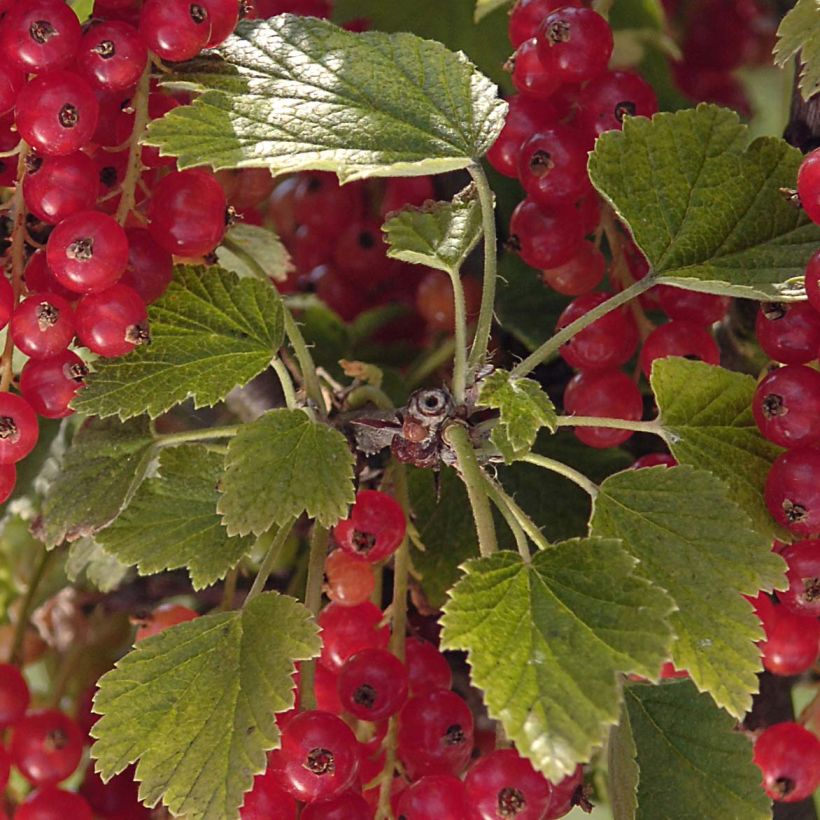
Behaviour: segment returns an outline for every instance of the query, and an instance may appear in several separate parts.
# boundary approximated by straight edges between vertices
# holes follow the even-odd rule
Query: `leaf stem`
[[[323,577],[324,573],[324,564],[327,553],[329,534],[328,529],[314,522],[313,530],[311,535],[305,596],[305,604],[309,611],[317,618],[321,607]],[[315,659],[301,663],[300,699],[301,709],[306,710],[314,709],[316,705],[315,698]]]
[[[429,376],[445,364],[455,352],[455,339],[451,337],[443,340],[434,346],[432,350],[417,361],[407,375],[405,381],[409,390],[419,386]]]
[[[263,591],[269,576],[292,529],[294,521],[276,530],[271,529],[264,533],[257,539],[256,546],[266,550],[265,556],[243,605],[244,606]]]
[[[301,330],[287,306],[283,305],[284,311],[285,329],[300,368],[305,389],[308,396],[317,406],[323,415],[327,412],[315,365]]]
[[[345,402],[347,409],[352,410],[358,409],[368,403],[372,404],[379,409],[384,410],[390,410],[394,409],[394,405],[391,399],[385,394],[383,390],[372,385],[364,384],[357,387],[350,391]]]
[[[166,434],[160,434],[155,436],[155,445],[159,447],[174,446],[190,442],[196,442],[224,438],[229,438],[235,436],[241,428],[241,425],[231,425],[233,426],[212,427]]]
[[[275,372],[280,382],[284,397],[285,402],[288,409],[297,409],[298,404],[291,376],[287,368],[280,358],[276,357],[271,361],[271,366]]]
[[[445,440],[451,445],[456,454],[459,471],[466,487],[474,517],[481,555],[487,557],[495,553],[498,549],[494,522],[490,505],[486,490],[486,477],[479,464],[467,429],[463,424],[453,423],[444,432]]]
[[[9,661],[13,664],[19,665],[23,659],[22,654],[24,640],[37,590],[44,577],[53,558],[58,552],[50,551],[42,546],[42,552],[29,581],[27,590],[18,613]]]
[[[561,475],[575,483],[580,487],[594,499],[597,497],[599,490],[598,486],[584,475],[578,471],[559,461],[539,454],[530,453],[522,459],[525,462],[544,468]]]
[[[542,550],[549,549],[551,545],[539,528],[513,498],[507,494],[499,482],[484,474],[484,479],[487,484],[487,492],[493,497],[494,503],[505,505],[524,531],[538,548]]]
[[[642,432],[656,435],[666,440],[667,433],[657,419],[650,421],[635,421],[615,418],[580,416],[568,416],[559,416],[557,420],[557,427],[597,427],[628,430],[636,432]]]
[[[647,276],[612,296],[600,305],[586,313],[555,334],[515,367],[511,371],[511,377],[522,377],[528,374],[536,367],[558,352],[561,346],[578,333],[600,318],[648,290],[656,284],[654,277],[650,272]]]
[[[514,537],[518,551],[522,558],[526,563],[530,562],[531,556],[526,534],[523,528],[518,521],[510,507],[505,503],[505,499],[498,494],[494,486],[488,482],[488,494],[506,522]]]
[[[452,387],[454,400],[459,405],[464,403],[466,391],[467,367],[467,321],[464,291],[459,271],[452,269],[449,273],[452,285],[454,304],[454,340],[455,346],[454,353]]]
[[[140,141],[144,134],[149,119],[148,104],[150,89],[151,66],[149,62],[141,76],[131,102],[135,112],[132,134],[129,145],[129,153],[126,174],[122,184],[121,196],[116,213],[116,219],[120,225],[124,225],[129,215],[135,206],[136,192],[143,168],[142,161],[142,148]]]
[[[482,299],[472,347],[468,359],[468,366],[473,373],[482,365],[487,354],[494,314],[497,278],[497,244],[494,196],[484,169],[478,162],[467,168],[477,189],[481,207],[484,238],[484,267]]]

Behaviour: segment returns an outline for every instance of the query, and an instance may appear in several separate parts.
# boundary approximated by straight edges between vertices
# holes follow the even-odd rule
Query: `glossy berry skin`
[[[158,634],[169,627],[198,618],[198,614],[190,608],[175,604],[162,604],[146,617],[138,620],[135,638],[136,643]]]
[[[533,769],[532,765],[513,749],[500,749],[482,757],[469,768],[464,782],[469,802],[481,820],[497,820],[501,818],[515,818],[519,820],[540,820],[550,803],[552,787],[549,781]]]
[[[804,284],[809,303],[813,307],[815,311],[820,312],[820,251],[816,251],[810,259],[806,267],[804,277]]]
[[[368,803],[361,795],[354,792],[349,791],[337,797],[327,800],[319,801],[306,805],[301,814],[300,820],[372,820],[373,815]]]
[[[361,650],[373,648],[386,649],[390,634],[388,626],[379,626],[383,618],[383,612],[369,601],[356,606],[344,606],[333,602],[322,610],[318,620],[322,633],[323,646],[320,661],[330,670],[338,672],[347,659]]]
[[[240,820],[296,820],[297,814],[297,805],[295,800],[278,785],[273,769],[269,766],[265,772],[255,777],[251,791],[245,795],[244,803],[240,811]]]
[[[757,386],[752,405],[755,420],[762,435],[777,445],[788,448],[810,445],[820,441],[820,373],[806,365],[787,365],[770,372]]]
[[[633,381],[618,369],[605,371],[585,371],[576,375],[568,384],[564,394],[564,410],[571,415],[621,419],[635,421],[640,420],[643,413],[643,403],[640,391]],[[633,433],[627,430],[599,427],[579,427],[574,428],[574,435],[586,445],[597,448],[605,448],[617,446],[627,440]]]
[[[820,448],[815,446],[794,449],[781,454],[770,468],[765,487],[764,498],[769,511],[778,523],[799,535],[808,535],[812,533],[820,532]]]
[[[542,820],[558,820],[568,813],[578,802],[577,797],[584,784],[584,776],[583,767],[579,765],[573,773],[567,776],[558,783],[552,785],[552,793],[550,805]]]
[[[15,488],[17,477],[17,472],[14,464],[0,464],[0,504],[5,503],[11,496]],[[2,694],[0,694],[0,699],[2,699]]]
[[[94,23],[86,32],[81,41],[78,59],[79,72],[95,87],[105,91],[122,91],[136,85],[147,64],[148,52],[138,31],[132,26],[120,21],[113,20]]]
[[[398,802],[396,814],[400,820],[428,820],[432,818],[439,820],[463,820],[470,817],[470,805],[464,785],[457,777],[448,774],[424,776],[410,785],[402,794]]]
[[[406,640],[405,649],[405,665],[407,670],[410,694],[416,696],[432,689],[450,689],[452,685],[452,672],[443,654],[431,643],[419,638],[411,637]]]
[[[79,294],[69,290],[61,285],[56,279],[48,266],[46,253],[44,249],[39,249],[31,256],[24,271],[24,279],[26,287],[29,293],[50,293],[58,296],[70,302],[74,302],[80,298]]]
[[[73,820],[92,820],[93,816],[91,809],[85,799],[79,795],[50,785],[31,793],[21,805],[15,811],[14,820],[65,820],[69,818]]]
[[[87,802],[94,813],[102,820],[150,820],[150,810],[138,802],[138,784],[135,780],[135,768],[133,764],[105,784],[92,767],[87,768],[79,793]]]
[[[45,223],[54,225],[76,212],[92,209],[99,195],[99,184],[95,161],[82,152],[76,152],[65,156],[38,158],[30,163],[23,181],[23,193],[28,210]]]
[[[820,739],[801,725],[794,722],[784,722],[768,727],[755,741],[753,759],[763,774],[763,784],[767,794],[774,800],[788,803],[797,802],[810,796],[820,785]]]
[[[302,712],[289,721],[282,732],[281,748],[270,756],[270,765],[280,786],[293,797],[303,802],[311,802],[333,798],[343,793],[354,783],[359,765],[358,742],[347,724],[336,715],[317,710]]]
[[[5,747],[0,742],[0,793],[6,790],[5,789],[9,779],[11,767],[11,760],[8,752]]]
[[[333,534],[336,543],[347,552],[375,563],[385,560],[397,550],[403,540],[406,530],[406,519],[401,506],[395,499],[385,493],[374,490],[363,490],[358,492],[349,516],[334,527]]]
[[[797,190],[801,206],[811,220],[816,223],[820,223],[820,150],[816,149],[805,156],[798,172],[797,181]]]
[[[542,23],[547,16],[558,9],[568,7],[581,7],[581,0],[517,0],[510,13],[508,25],[508,36],[515,49],[523,42],[536,36]]]
[[[125,269],[128,261],[128,241],[124,230],[111,216],[97,211],[88,210],[76,213],[62,221],[51,233],[46,248],[47,262],[56,279],[65,287],[78,293],[97,293],[108,288],[118,281]]]
[[[66,71],[55,71],[39,76],[25,85],[18,95],[15,106],[15,120],[20,136],[39,153],[45,156],[64,156],[78,151],[90,142],[97,128],[100,106],[95,94],[87,82],[77,74]]]
[[[520,148],[518,162],[518,177],[528,196],[544,207],[573,203],[589,192],[590,184],[587,172],[587,152],[582,145],[582,138],[569,126],[556,123],[553,127],[539,131],[526,140]]]
[[[366,649],[350,657],[340,669],[337,681],[339,697],[343,708],[357,718],[373,722],[384,720],[399,711],[406,701],[408,692],[408,675],[404,664],[392,653],[382,649]]]
[[[785,549],[781,554],[788,566],[787,577],[789,588],[784,591],[778,591],[777,595],[782,605],[796,615],[812,617],[820,617],[820,540],[807,540],[794,543]]]
[[[30,404],[22,397],[9,393],[0,393],[0,464],[16,463],[27,456],[34,448],[39,436],[39,429],[36,415]]]
[[[224,234],[227,202],[224,192],[214,176],[200,169],[190,169],[182,172],[173,172],[164,177],[155,187],[149,208],[150,230],[152,238],[169,253],[183,257],[196,257],[210,254],[221,241]]]
[[[530,266],[540,270],[553,268],[563,264],[573,257],[579,250],[584,237],[582,226],[573,207],[566,207],[543,209],[532,199],[526,198],[516,207],[511,218],[510,229],[510,247],[520,253],[522,259]]]
[[[317,708],[334,714],[341,715],[344,710],[341,702],[339,698],[338,687],[338,674],[334,671],[327,669],[322,663],[316,664],[315,677],[315,692]]]
[[[0,48],[6,59],[13,63],[21,72],[38,74],[67,67],[75,57],[81,38],[81,26],[76,15],[68,5],[58,0],[31,0],[17,6],[7,14],[0,29]]]
[[[418,285],[415,296],[415,303],[418,314],[425,322],[428,330],[434,333],[453,333],[455,326],[455,307],[452,282],[449,276],[442,271],[430,270],[423,277]],[[466,313],[468,322],[474,321],[480,308],[481,294],[481,287],[477,280],[464,275],[461,280]]]
[[[240,11],[238,0],[201,0],[200,4],[206,9],[211,21],[211,34],[206,44],[206,48],[212,48],[222,43],[235,29],[239,19]]]
[[[126,233],[128,244],[128,260],[126,268],[119,282],[128,286],[137,292],[146,304],[151,304],[163,295],[171,281],[173,274],[173,257],[154,241],[148,230],[141,228],[127,228]]]
[[[603,133],[610,130],[621,130],[625,116],[639,116],[650,117],[658,111],[658,102],[652,87],[634,72],[622,71],[607,72],[589,83],[579,92],[578,99],[579,110],[574,124],[592,142]]]
[[[20,391],[38,415],[44,418],[56,419],[70,416],[74,412],[69,406],[76,393],[85,385],[84,380],[88,371],[82,360],[71,351],[65,350],[56,355],[45,359],[30,359],[24,366],[20,375]]]
[[[562,83],[581,83],[595,78],[606,70],[614,45],[612,30],[607,22],[601,15],[589,8],[572,6],[555,11],[548,15],[539,28],[537,36],[538,50],[541,61],[555,72]]]
[[[398,751],[411,779],[430,774],[458,774],[466,767],[472,753],[474,734],[472,713],[464,701],[456,694],[446,690],[431,690],[407,701],[399,716]]]
[[[342,271],[354,286],[370,287],[390,279],[396,263],[387,259],[384,235],[378,222],[370,220],[354,221],[338,236],[332,261],[338,270]]]
[[[13,110],[18,93],[25,83],[26,79],[25,75],[21,70],[4,59],[0,58],[0,115],[4,115]]]
[[[174,62],[189,60],[196,56],[205,46],[211,36],[211,20],[204,5],[188,0],[146,0],[141,11],[139,23],[139,32],[149,49],[162,59]]]
[[[0,663],[0,731],[20,722],[27,710],[30,702],[30,695],[27,683],[18,667],[5,663]]]
[[[81,760],[83,748],[83,735],[76,723],[63,712],[52,709],[29,713],[14,726],[10,748],[11,755],[15,766],[28,781],[39,786],[56,784],[72,774]]]
[[[324,569],[327,580],[326,591],[330,599],[342,605],[357,605],[368,601],[375,587],[375,574],[371,563],[342,549],[337,549],[330,553],[326,560]]]
[[[806,364],[817,357],[820,346],[820,316],[807,301],[793,303],[770,303],[762,305],[758,314],[755,327],[756,336],[762,349],[771,359],[786,364]]]
[[[311,172],[300,176],[293,194],[293,213],[299,225],[309,225],[337,237],[352,220],[361,218],[364,214],[364,203],[361,189],[353,185],[340,186],[335,175],[323,172]]]
[[[534,100],[548,100],[560,85],[560,79],[552,67],[543,63],[539,55],[537,40],[533,38],[526,41],[519,46],[511,59],[512,71],[512,82],[516,89],[522,96]]]
[[[10,332],[16,347],[32,359],[42,359],[57,355],[66,349],[74,337],[75,330],[72,306],[65,300],[52,294],[33,294],[20,303],[13,314],[10,325]]]
[[[553,126],[558,119],[550,101],[533,100],[521,95],[514,95],[508,101],[509,107],[503,128],[487,155],[487,159],[494,169],[506,176],[513,178],[518,177],[518,163],[521,146],[537,131]]]
[[[729,297],[695,291],[664,285],[660,285],[653,289],[662,309],[670,319],[682,319],[706,326],[719,321],[726,315],[731,301]]]
[[[87,295],[80,300],[76,312],[76,325],[77,337],[85,347],[103,357],[110,358],[125,355],[139,345],[150,341],[145,303],[133,289],[118,283],[104,291]]]
[[[586,294],[592,291],[600,284],[604,277],[606,269],[606,261],[603,255],[592,242],[585,240],[581,245],[577,254],[564,264],[555,268],[542,271],[542,277],[545,283],[558,293],[569,296],[578,296]]]
[[[664,466],[670,468],[678,465],[677,461],[672,455],[665,453],[651,453],[640,457],[631,465],[631,469],[642,469],[657,466]]]
[[[638,344],[638,333],[636,324],[628,307],[621,307],[613,309],[576,334],[560,348],[561,357],[573,368],[592,370],[604,370],[619,366],[627,361],[633,356]],[[597,292],[581,296],[572,301],[561,314],[556,325],[556,330],[561,330],[611,298],[611,294]]]
[[[15,301],[14,292],[11,284],[5,276],[0,276],[0,331],[6,326],[13,313]]]
[[[657,360],[670,356],[684,357],[691,360],[699,360],[712,365],[719,365],[720,351],[710,333],[701,325],[683,320],[673,320],[654,329],[644,341],[640,355],[640,365],[647,378],[651,375],[653,363]]]

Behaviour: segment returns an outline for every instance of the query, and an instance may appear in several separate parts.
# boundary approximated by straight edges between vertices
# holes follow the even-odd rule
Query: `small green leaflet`
[[[42,513],[34,527],[35,534],[49,547],[57,546],[67,539],[73,541],[84,536],[89,536],[106,526],[119,514],[143,479],[153,454],[153,439],[149,430],[147,420],[143,418],[125,424],[115,421],[90,420],[78,431],[63,458],[61,469],[49,487],[43,502]]]
[[[760,786],[760,773],[752,761],[752,742],[736,730],[735,721],[685,679],[660,685],[632,684],[625,687],[622,724],[611,735],[609,747],[609,770],[610,792],[619,796],[631,790],[637,801],[631,811],[621,800],[613,799],[613,820],[657,820],[662,817],[680,820],[725,820],[730,817],[748,820],[766,820],[771,817],[770,803]]]
[[[659,281],[697,290],[757,299],[801,298],[803,268],[820,242],[820,227],[811,223],[802,211],[787,201],[780,189],[793,187],[803,155],[779,138],[760,138],[747,147],[747,131],[734,112],[703,103],[694,109],[656,115],[651,121],[640,117],[626,119],[623,131],[610,131],[601,137],[589,159],[591,181],[626,222],[649,261]]]
[[[225,62],[214,56],[179,66],[169,83],[207,93],[151,124],[146,143],[160,147],[162,154],[177,156],[180,169],[208,162],[213,168],[268,167],[273,174],[313,169],[336,172],[343,182],[373,176],[418,175],[465,168],[485,154],[503,126],[506,104],[497,98],[495,86],[462,55],[411,34],[351,33],[319,19],[283,14],[269,20],[241,21],[234,35],[216,50]]]
[[[467,651],[473,685],[482,689],[490,716],[501,721],[507,737],[516,743],[516,748],[549,778],[556,781],[572,771],[578,762],[586,761],[605,738],[608,728],[618,720],[620,697],[618,673],[635,673],[655,679],[674,638],[667,618],[674,605],[665,592],[634,574],[635,562],[614,539],[586,538],[563,542],[534,556],[529,565],[515,552],[501,551],[490,557],[470,560],[464,566],[465,576],[456,584],[444,609],[442,647]]]
[[[496,370],[482,382],[478,406],[500,410],[498,421],[491,434],[491,440],[503,455],[506,462],[510,463],[530,452],[540,429],[545,427],[551,431],[555,432],[557,419],[554,405],[535,380],[524,378],[512,378],[508,371]]]
[[[262,534],[275,525],[284,526],[304,512],[324,526],[329,526],[345,516],[354,499],[353,474],[354,459],[344,435],[327,425],[314,421],[303,410],[272,410],[256,421],[242,426],[229,445],[222,485],[223,494],[218,507],[230,535]]]
[[[106,552],[94,538],[86,537],[72,543],[69,548],[65,566],[66,575],[70,581],[77,582],[83,574],[86,580],[102,592],[106,593],[118,588],[129,572],[130,566],[121,562],[115,557]]]
[[[164,449],[159,456],[158,475],[143,482],[130,504],[111,526],[98,534],[98,540],[105,550],[125,563],[136,565],[140,574],[146,575],[183,567],[188,569],[194,589],[200,589],[214,583],[225,575],[254,546],[251,538],[229,537],[216,510],[219,498],[218,485],[223,471],[223,458],[198,445]]]
[[[465,260],[478,242],[482,234],[482,223],[481,208],[474,188],[470,187],[454,198],[452,202],[430,202],[418,207],[407,207],[391,215],[383,226],[389,248],[387,256],[411,263],[425,265],[452,274],[457,274]]]
[[[783,17],[777,32],[777,42],[774,48],[775,64],[782,68],[786,67],[790,60],[798,54],[801,65],[799,86],[804,100],[808,100],[820,90],[820,3],[816,0],[797,0],[796,5]]]
[[[217,259],[223,269],[237,273],[240,277],[254,277],[284,281],[293,269],[293,264],[287,249],[275,233],[269,229],[255,225],[239,223],[233,226],[226,234],[221,245],[216,250]]]
[[[590,529],[593,535],[620,539],[628,551],[639,561],[636,572],[669,592],[679,609],[670,618],[678,637],[671,656],[677,668],[687,670],[698,687],[709,692],[717,703],[740,719],[751,706],[751,695],[759,689],[756,674],[760,668],[760,653],[754,642],[761,638],[760,624],[750,605],[740,595],[754,595],[759,590],[783,584],[784,561],[771,551],[769,539],[753,530],[749,518],[729,497],[724,484],[709,472],[683,465],[671,469],[663,467],[624,471],[605,480],[594,503]]]
[[[490,13],[501,7],[509,4],[512,0],[475,0],[476,4],[475,13],[475,21],[477,23]]]
[[[752,377],[696,361],[671,356],[655,362],[651,378],[653,391],[672,452],[678,461],[708,470],[724,481],[733,500],[740,505],[751,519],[757,531],[776,537],[779,532],[763,501],[763,492],[768,471],[782,450],[762,437],[753,418],[751,409],[756,383]]]
[[[255,279],[239,279],[235,274],[216,268],[178,266],[168,290],[149,310],[152,342],[121,358],[96,362],[85,389],[78,394],[72,405],[80,412],[103,417],[115,415],[125,419],[145,413],[154,418],[192,396],[196,407],[211,406],[224,399],[234,387],[244,385],[266,368],[284,340],[283,306],[274,287]]]
[[[317,657],[321,644],[308,609],[293,599],[273,592],[261,594],[238,611],[207,615],[170,628],[140,643],[99,680],[93,710],[103,716],[91,730],[97,741],[92,748],[97,770],[107,780],[139,759],[135,780],[141,782],[139,799],[151,808],[161,800],[173,813],[194,820],[234,820],[254,775],[266,769],[265,752],[278,746],[280,735],[273,716],[293,706],[295,662]]]

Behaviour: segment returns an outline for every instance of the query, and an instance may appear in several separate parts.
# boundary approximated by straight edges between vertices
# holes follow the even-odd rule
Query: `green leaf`
[[[635,673],[655,678],[673,637],[666,617],[674,607],[667,594],[634,574],[635,562],[614,539],[587,538],[563,542],[534,556],[527,565],[517,553],[502,551],[488,558],[469,560],[464,566],[466,575],[453,589],[443,617],[442,646],[467,651],[472,683],[482,689],[490,716],[501,721],[508,739],[548,777],[555,780],[572,771],[576,763],[588,760],[618,717],[620,697],[618,673]]]
[[[660,281],[697,290],[759,299],[798,298],[802,295],[802,276],[806,263],[820,241],[820,229],[784,197],[781,189],[793,187],[803,155],[780,138],[760,138],[747,147],[747,131],[733,111],[703,104],[694,109],[656,115],[651,121],[640,117],[627,119],[623,131],[610,131],[599,139],[589,161],[590,179],[628,225]]]
[[[777,32],[777,42],[774,48],[774,63],[783,69],[800,51],[799,58],[801,65],[799,87],[804,100],[808,100],[820,90],[820,5],[814,0],[797,0],[796,5],[783,17]]]
[[[770,550],[770,540],[753,530],[747,516],[729,497],[724,484],[709,472],[682,465],[671,469],[663,467],[624,471],[605,480],[595,501],[590,532],[597,536],[621,539],[627,549],[639,562],[637,572],[670,593],[678,607],[671,620],[678,637],[671,656],[678,669],[686,669],[699,688],[710,692],[717,703],[740,719],[751,705],[751,695],[759,689],[756,674],[760,668],[760,652],[754,644],[762,635],[758,619],[741,594],[752,595],[783,582],[783,561]]]
[[[476,4],[475,13],[475,22],[478,23],[486,16],[497,9],[507,5],[512,1],[510,0],[475,0]]]
[[[653,368],[651,382],[663,426],[668,431],[671,449],[677,461],[708,470],[724,481],[733,500],[740,505],[751,519],[756,530],[774,537],[778,535],[778,530],[763,501],[763,492],[767,475],[772,464],[782,450],[762,437],[753,418],[751,407],[756,384],[752,377],[676,356],[656,361]]]
[[[429,202],[419,207],[407,207],[389,217],[383,227],[389,247],[388,256],[407,262],[424,265],[452,274],[456,274],[481,237],[482,231],[481,210],[474,187],[470,187],[454,198],[452,202]]]
[[[161,800],[173,812],[194,820],[230,820],[238,817],[238,809],[254,775],[266,769],[265,752],[278,746],[280,736],[273,716],[293,706],[295,661],[317,657],[321,644],[308,609],[290,597],[264,592],[239,611],[208,615],[170,628],[140,644],[99,680],[93,709],[103,716],[94,726],[96,769],[107,780],[139,759],[135,777],[140,783],[140,800],[152,808]]]
[[[34,526],[37,537],[49,547],[55,547],[67,539],[73,541],[85,536],[89,536],[106,526],[120,513],[143,479],[153,454],[153,440],[145,418],[124,424],[114,421],[90,420],[78,431],[63,458],[62,468],[46,493],[40,518]]]
[[[344,516],[354,499],[353,474],[354,459],[344,435],[327,425],[313,421],[304,411],[280,409],[269,412],[256,421],[242,426],[229,445],[222,485],[223,493],[218,506],[230,535],[254,533],[260,536],[274,525],[284,526],[304,512],[324,526],[330,526]]]
[[[614,739],[615,749],[611,749],[610,783],[632,783],[634,769],[638,771],[636,813],[613,812],[615,820],[656,820],[661,817],[679,820],[725,820],[730,817],[748,820],[766,820],[771,817],[770,803],[760,786],[760,772],[752,761],[752,745],[749,739],[736,730],[734,720],[712,703],[708,696],[698,693],[690,681],[683,680],[660,685],[634,684],[627,686],[624,693],[624,720]]]
[[[244,385],[266,368],[284,340],[283,306],[273,286],[254,279],[240,279],[234,274],[215,268],[178,266],[172,283],[164,295],[149,310],[152,342],[121,358],[95,362],[95,371],[87,378],[87,387],[77,395],[72,405],[81,412],[103,417],[116,415],[123,420],[147,412],[153,419],[192,396],[196,407],[211,406],[224,399],[234,387]]]
[[[554,432],[556,428],[557,418],[554,405],[535,380],[525,378],[515,379],[505,370],[496,370],[483,381],[477,406],[498,409],[500,414],[498,421],[491,435],[491,440],[509,463],[531,451],[540,429],[544,427]]]
[[[216,50],[225,62],[210,56],[179,67],[173,81],[206,93],[189,106],[179,107],[150,126],[146,141],[177,157],[180,168],[207,163],[215,168],[268,167],[275,174],[313,169],[336,172],[343,182],[366,177],[439,173],[467,167],[487,151],[503,126],[506,104],[497,98],[494,86],[462,55],[411,34],[351,33],[319,19],[283,14],[268,20],[243,21],[234,35]]]
[[[216,251],[217,258],[222,268],[236,273],[242,277],[259,277],[283,282],[294,268],[287,249],[275,233],[267,228],[249,224],[238,223],[228,231],[221,244]]]
[[[157,476],[144,482],[123,514],[109,527],[98,534],[98,540],[106,551],[127,564],[136,565],[140,574],[146,575],[183,567],[187,567],[194,589],[206,587],[223,577],[253,546],[253,539],[229,537],[215,508],[219,499],[218,485],[222,474],[223,460],[221,456],[208,452],[203,446],[184,446],[162,450],[160,456]]]
[[[118,588],[129,572],[130,566],[121,562],[115,557],[106,552],[94,538],[86,537],[72,543],[69,548],[65,566],[66,575],[70,581],[77,582],[82,575],[99,590],[105,593],[110,592]]]

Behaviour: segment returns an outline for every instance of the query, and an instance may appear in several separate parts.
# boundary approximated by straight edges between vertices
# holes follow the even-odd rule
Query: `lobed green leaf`
[[[100,591],[106,593],[117,589],[128,574],[131,567],[104,550],[97,540],[91,537],[86,537],[73,542],[69,548],[65,565],[66,576],[72,582],[76,582],[83,576]]]
[[[229,229],[216,253],[219,264],[224,269],[235,273],[242,277],[255,277],[283,282],[294,268],[290,255],[279,237],[269,228],[248,224],[238,223]]]
[[[783,18],[777,31],[777,42],[774,48],[774,63],[782,68],[786,67],[793,57],[797,56],[800,62],[800,74],[799,87],[804,100],[808,100],[820,90],[820,5],[814,0],[797,0],[796,4]]]

